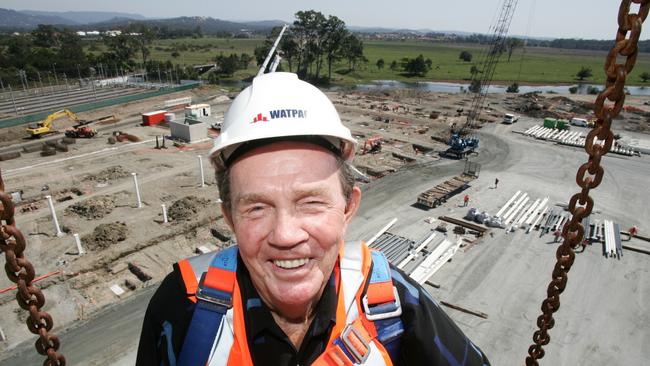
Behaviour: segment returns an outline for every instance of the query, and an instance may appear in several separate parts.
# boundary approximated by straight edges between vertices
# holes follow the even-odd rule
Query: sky
[[[56,0],[2,0],[0,7],[19,10],[70,11],[114,11],[140,14],[147,17],[164,18],[182,16],[206,16],[226,20],[282,20],[291,22],[296,11],[314,9],[328,15],[336,15],[350,26],[382,27],[489,33],[497,10],[505,0],[468,0],[464,1],[432,0],[329,0],[325,1],[255,0],[206,1],[196,0],[171,1],[165,0],[112,0],[108,1]],[[620,1],[614,0],[519,0],[511,25],[509,35],[537,37],[601,39],[614,39],[617,28],[616,20]],[[645,31],[640,39],[649,39],[649,31]],[[638,9],[638,5],[634,5],[633,9]]]

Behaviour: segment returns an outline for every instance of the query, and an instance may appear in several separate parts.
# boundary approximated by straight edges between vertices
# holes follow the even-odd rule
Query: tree
[[[147,58],[150,54],[149,46],[150,46],[155,36],[154,32],[151,28],[144,24],[137,24],[130,26],[127,30],[130,36],[130,41],[133,45],[132,47],[140,52],[142,57],[142,63],[146,65]]]
[[[424,58],[422,53],[415,58],[412,59],[406,58],[403,66],[404,70],[408,75],[412,75],[423,76],[430,70],[431,61],[427,62]]]
[[[591,68],[582,66],[580,70],[576,75],[581,81],[592,76],[593,75],[592,70]]]
[[[56,64],[59,71],[69,74],[75,74],[79,67],[79,71],[84,70],[84,74],[88,67],[87,58],[83,50],[80,37],[76,33],[67,29],[59,33],[59,42],[60,46],[58,50]]]
[[[393,60],[390,65],[390,69],[393,71],[397,71],[399,67],[397,61]]]
[[[650,73],[648,72],[644,72],[640,74],[640,76],[641,80],[645,83],[646,82],[649,80],[650,80]]]
[[[463,50],[459,55],[459,59],[460,59],[466,62],[471,62],[471,61],[473,57],[471,53],[467,51]]]
[[[329,16],[324,25],[324,31],[323,38],[324,36],[323,47],[327,62],[328,70],[328,80],[331,80],[332,64],[335,61],[341,58],[340,50],[343,44],[342,41],[348,34],[345,23],[336,16]]]
[[[474,78],[475,74],[479,73],[481,71],[474,65],[472,65],[470,69],[470,73]]]
[[[108,49],[108,52],[104,52],[100,58],[104,62],[117,64],[121,67],[125,65],[132,65],[133,63],[132,57],[133,57],[136,51],[134,48],[129,36],[124,34],[113,36],[104,36],[103,40]]]
[[[57,48],[60,46],[59,38],[60,34],[57,28],[51,25],[47,25],[39,24],[37,28],[31,32],[33,39],[34,45],[40,47],[44,47],[48,48],[52,47]]]
[[[376,65],[378,69],[379,70],[380,70],[384,67],[385,63],[385,62],[383,58],[381,58],[377,60]]]
[[[295,36],[298,52],[298,75],[308,78],[314,62],[317,61],[316,70],[316,76],[320,71],[320,62],[322,62],[322,45],[326,19],[322,13],[312,10],[308,11],[298,11],[295,15],[296,19],[293,24],[292,30]]]
[[[341,54],[348,62],[348,66],[349,70],[354,71],[358,62],[364,60],[363,51],[363,45],[362,41],[353,34],[349,34],[343,39],[343,44],[341,48]]]

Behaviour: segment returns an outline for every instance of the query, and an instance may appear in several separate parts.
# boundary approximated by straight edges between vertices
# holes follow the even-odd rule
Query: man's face
[[[348,203],[343,195],[335,157],[324,149],[312,144],[297,142],[278,142],[255,149],[247,153],[233,163],[230,174],[232,210],[224,213],[236,236],[241,256],[261,297],[273,311],[287,318],[297,318],[308,316],[307,312],[316,304],[333,269],[348,224],[356,210],[360,199],[360,190],[355,187]]]

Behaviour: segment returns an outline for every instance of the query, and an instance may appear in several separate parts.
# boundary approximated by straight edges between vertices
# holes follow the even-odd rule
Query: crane
[[[466,121],[456,132],[462,136],[468,128],[472,127],[473,123],[479,119],[480,113],[495,71],[496,66],[504,49],[508,31],[516,8],[519,0],[504,0],[499,13],[490,42],[490,47],[483,57],[482,65],[478,71],[472,74],[472,79],[470,85],[470,89],[474,94]],[[452,134],[454,132],[452,127]]]

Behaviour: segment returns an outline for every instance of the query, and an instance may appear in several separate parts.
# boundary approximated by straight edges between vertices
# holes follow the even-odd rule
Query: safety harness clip
[[[397,289],[393,285],[394,301],[370,307],[368,303],[368,296],[366,295],[362,298],[362,302],[366,318],[371,321],[384,319],[396,317],[402,315],[401,303],[399,299],[399,295]]]

